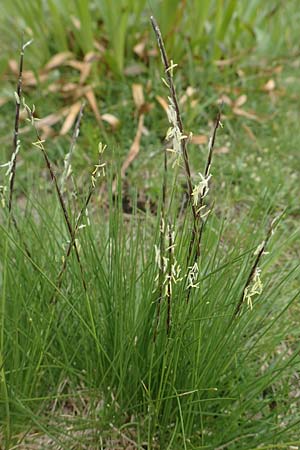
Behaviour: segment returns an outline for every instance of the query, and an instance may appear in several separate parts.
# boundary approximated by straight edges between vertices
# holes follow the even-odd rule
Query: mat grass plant
[[[12,208],[2,207],[0,228],[1,274],[0,404],[1,446],[6,449],[30,448],[93,449],[119,448],[156,449],[225,449],[286,448],[300,444],[297,425],[300,421],[294,393],[299,365],[299,347],[287,319],[288,308],[300,297],[292,282],[299,274],[298,266],[283,265],[278,258],[284,246],[280,223],[270,224],[277,213],[276,204],[270,203],[260,223],[253,223],[250,213],[233,236],[225,214],[213,209],[213,195],[221,195],[213,168],[213,145],[208,152],[209,169],[216,181],[211,187],[204,167],[205,183],[199,187],[190,173],[188,155],[188,138],[179,122],[171,73],[175,65],[167,61],[164,77],[171,91],[169,117],[171,124],[172,152],[162,152],[156,164],[164,164],[165,174],[160,201],[156,213],[139,210],[133,197],[133,214],[124,214],[122,207],[122,186],[120,180],[116,194],[112,193],[113,167],[108,167],[106,178],[94,169],[103,169],[103,161],[91,169],[93,189],[80,195],[71,180],[64,177],[65,191],[53,176],[53,167],[45,144],[38,135],[34,136],[36,150],[46,162],[50,177],[42,181],[48,188],[27,186],[25,212],[19,210],[17,198],[12,203]],[[181,164],[189,180],[188,205],[182,209],[177,184]],[[206,215],[197,210],[196,194],[210,212]],[[33,109],[26,106],[27,111],[35,133]],[[201,225],[201,251],[198,253],[199,231],[198,219]],[[19,232],[12,225],[11,214],[12,209]],[[104,187],[97,196],[96,181]],[[18,173],[14,172],[14,184],[18,183]],[[103,176],[95,181],[96,172]],[[96,198],[90,202],[91,191]]]

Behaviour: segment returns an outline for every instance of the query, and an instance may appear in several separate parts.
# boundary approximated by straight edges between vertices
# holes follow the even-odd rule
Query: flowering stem
[[[17,88],[16,97],[15,120],[14,132],[13,143],[13,147],[12,164],[10,176],[9,194],[8,207],[10,213],[12,209],[12,201],[14,188],[14,184],[16,172],[17,151],[19,144],[18,140],[19,134],[20,110],[22,90],[23,63],[24,61],[24,51],[25,47],[22,41],[21,47],[19,65],[19,71]]]
[[[156,319],[153,338],[154,342],[156,341],[161,311],[161,305],[163,293],[163,269],[164,259],[163,259],[165,251],[165,231],[166,209],[166,204],[167,182],[167,148],[164,151],[164,170],[162,186],[162,202],[160,224],[160,263],[158,285],[158,295],[157,304]]]
[[[267,245],[273,233],[274,229],[274,221],[272,221],[272,222],[267,233],[266,237],[261,246],[257,254],[246,282],[245,283],[243,290],[238,303],[236,307],[233,315],[233,319],[236,318],[239,314],[245,297],[245,293],[247,289],[250,285],[258,268],[260,260],[264,253]]]
[[[80,126],[83,115],[83,113],[86,103],[84,100],[81,105],[80,110],[78,114],[74,129],[68,154],[66,155],[65,162],[65,166],[64,171],[62,176],[61,189],[63,193],[64,191],[64,186],[65,182],[68,177],[69,172],[71,164],[71,160],[76,144],[79,134],[80,130]]]
[[[200,196],[198,202],[196,214],[197,214],[197,222],[201,219],[201,224],[197,226],[198,231],[197,235],[194,233],[192,234],[189,249],[188,262],[187,267],[193,267],[197,261],[200,255],[201,251],[201,243],[203,232],[205,222],[201,216],[201,210],[203,206],[205,196],[208,190],[204,187],[203,191]],[[209,141],[209,146],[208,155],[206,163],[204,175],[203,179],[207,180],[209,176],[215,142],[217,131],[221,123],[220,121],[221,115],[219,110],[214,123],[212,134]],[[189,286],[186,300],[188,303],[190,296],[191,292],[191,288]],[[196,241],[196,247],[194,250],[195,243]]]
[[[215,142],[217,131],[221,123],[220,121],[221,115],[220,111],[218,111],[217,116],[214,123],[213,130],[209,143],[209,148],[207,160],[204,175],[205,180],[209,175],[212,159]],[[199,200],[199,207],[197,215],[198,220],[201,219],[201,225],[199,231],[196,252],[196,260],[200,255],[202,234],[203,232],[204,222],[201,218],[201,209],[203,205],[203,201],[206,193],[206,189],[205,189]],[[191,246],[193,246],[193,242]],[[192,238],[193,240],[193,235]]]
[[[63,263],[57,278],[57,284],[56,282],[57,287],[51,301],[51,303],[55,303],[57,292],[60,290],[62,282],[63,275],[65,272],[67,266],[67,262],[71,252],[72,247],[74,246],[77,233],[82,220],[82,218],[87,208],[95,188],[94,186],[91,186],[85,201],[79,213],[74,226],[72,239],[69,242],[67,247],[65,256],[63,260]]]
[[[9,216],[20,238],[23,243],[27,256],[31,257],[31,255],[27,245],[23,238],[17,222],[16,218],[13,213],[12,208],[14,185],[16,173],[16,168],[17,156],[20,144],[19,141],[19,133],[20,113],[22,90],[23,67],[24,61],[24,56],[25,48],[33,41],[30,41],[24,44],[22,39],[19,63],[19,72],[18,77],[17,90],[15,94],[16,99],[15,118],[14,130],[13,145],[13,150],[11,158],[11,164],[9,182],[9,189],[8,208]]]
[[[92,173],[91,177],[91,181],[88,193],[84,203],[76,219],[72,237],[68,244],[62,266],[57,278],[57,288],[52,298],[51,303],[55,302],[57,293],[60,289],[62,282],[62,278],[67,266],[67,262],[71,252],[72,248],[76,242],[76,236],[80,226],[84,213],[86,212],[93,193],[94,193],[96,186],[96,179],[99,175],[100,170],[103,174],[104,172],[105,163],[101,163],[101,156],[104,151],[106,146],[103,147],[101,143],[99,145],[99,160]]]
[[[43,141],[40,136],[37,128],[35,124],[34,119],[33,113],[27,105],[25,105],[26,110],[30,120],[34,128],[36,134],[37,140],[36,146],[41,150],[43,155],[52,181],[53,181],[55,188],[63,214],[69,233],[72,244],[74,248],[77,260],[80,270],[83,287],[85,291],[87,291],[87,287],[85,281],[83,268],[79,254],[78,248],[75,239],[75,233],[70,220],[62,193],[59,187],[57,179],[51,163],[45,148],[43,144]]]
[[[183,136],[184,134],[183,129],[183,125],[176,93],[175,86],[173,81],[172,72],[168,57],[165,48],[163,40],[160,29],[155,18],[151,16],[150,20],[157,39],[158,45],[161,55],[164,66],[167,79],[167,83],[170,91],[170,96],[172,100],[176,114],[177,125],[182,137],[180,141],[181,149],[183,158],[187,181],[189,197],[190,202],[194,219],[194,232],[196,232],[196,222],[197,216],[195,207],[192,200],[192,192],[193,190],[191,177],[191,173],[188,154],[187,151],[187,138]]]

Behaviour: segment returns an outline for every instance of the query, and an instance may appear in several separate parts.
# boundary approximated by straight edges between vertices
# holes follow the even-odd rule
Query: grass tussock
[[[212,192],[221,195],[217,179],[212,187],[214,141],[222,119],[218,112],[209,143],[207,161],[199,181],[194,179],[189,159],[188,142],[177,100],[173,76],[174,64],[168,59],[158,24],[151,18],[164,64],[164,81],[169,91],[169,117],[168,144],[156,163],[165,166],[160,201],[155,215],[150,208],[140,212],[134,199],[132,215],[123,214],[121,181],[117,182],[116,193],[112,190],[113,180],[121,176],[105,165],[104,145],[99,146],[99,161],[91,168],[89,181],[81,194],[72,175],[71,161],[83,114],[80,110],[65,168],[57,175],[37,128],[34,110],[25,103],[18,86],[16,118],[21,104],[25,108],[34,134],[34,145],[45,163],[52,192],[38,194],[31,191],[23,214],[12,200],[14,185],[17,181],[16,146],[7,176],[9,190],[4,190],[1,229],[1,327],[0,354],[1,386],[0,409],[1,437],[4,448],[13,448],[106,449],[110,448],[155,449],[224,449],[285,448],[299,443],[297,427],[299,348],[286,318],[287,310],[299,296],[292,281],[299,275],[298,267],[283,266],[278,259],[283,246],[279,220],[272,221],[279,212],[274,204],[270,204],[260,224],[253,225],[250,214],[234,235],[225,214],[213,208]],[[188,202],[182,206],[177,176],[181,170],[185,172]],[[12,226],[12,210],[18,227]]]

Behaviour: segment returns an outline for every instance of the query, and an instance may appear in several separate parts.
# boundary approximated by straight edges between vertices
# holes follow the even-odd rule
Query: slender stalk
[[[15,119],[14,128],[13,145],[13,149],[10,162],[9,177],[9,190],[8,207],[9,217],[13,224],[24,246],[26,253],[30,258],[30,253],[28,247],[23,238],[12,210],[14,186],[16,173],[16,165],[18,152],[20,147],[19,134],[20,112],[22,92],[23,78],[24,53],[27,46],[31,44],[31,40],[24,44],[22,39],[20,54],[19,65],[19,70],[17,86],[16,97]]]
[[[85,281],[83,268],[75,238],[74,230],[72,226],[63,196],[62,192],[58,184],[57,178],[53,169],[49,158],[37,128],[35,124],[33,113],[27,105],[25,105],[26,110],[29,117],[36,133],[37,141],[35,144],[42,152],[52,181],[54,184],[55,188],[58,198],[68,230],[70,236],[70,240],[74,248],[78,264],[80,269],[82,282],[84,290],[87,290],[86,282]]]
[[[83,205],[77,217],[75,225],[73,231],[73,236],[71,240],[69,241],[63,261],[63,263],[58,275],[56,284],[57,288],[52,298],[51,303],[55,302],[58,290],[60,290],[62,283],[63,276],[66,270],[67,266],[68,259],[71,253],[72,248],[74,245],[77,233],[82,220],[84,214],[89,204],[91,198],[94,191],[94,186],[90,186],[89,192]]]
[[[70,146],[68,154],[66,155],[65,162],[65,166],[62,177],[61,188],[62,192],[64,192],[65,182],[68,177],[70,169],[71,164],[71,160],[77,141],[80,131],[80,126],[83,115],[83,113],[86,103],[87,102],[83,101],[79,112],[77,118],[73,132]]]
[[[24,52],[26,45],[23,44],[23,38],[22,40],[19,64],[19,70],[17,87],[16,96],[15,119],[14,129],[13,144],[13,151],[11,159],[11,165],[9,186],[9,190],[8,209],[10,213],[12,209],[12,203],[14,187],[14,183],[16,174],[16,169],[17,155],[19,147],[19,132],[20,112],[22,89],[23,63],[24,65]]]
[[[156,320],[153,339],[155,343],[157,336],[159,323],[160,319],[161,309],[161,305],[163,294],[163,271],[164,259],[163,259],[165,251],[165,234],[166,212],[166,204],[167,182],[167,151],[165,148],[164,153],[164,170],[162,188],[162,203],[160,223],[160,261],[159,278],[158,285],[159,293],[157,303],[157,307]]]
[[[267,245],[273,233],[274,229],[274,221],[272,221],[264,241],[263,242],[257,254],[245,284],[239,300],[237,304],[233,315],[233,319],[237,317],[239,315],[242,305],[244,301],[246,289],[249,287],[252,281],[258,267],[261,259],[265,251]]]
[[[193,188],[189,158],[187,150],[187,139],[184,135],[183,124],[177,98],[175,86],[173,81],[172,70],[165,48],[160,29],[155,18],[151,16],[151,23],[156,36],[163,63],[172,101],[175,109],[177,125],[182,137],[180,141],[181,151],[183,159],[188,189],[188,194],[194,221],[188,256],[188,267],[196,262],[200,254],[201,241],[204,223],[201,217],[201,209],[203,205],[203,201],[206,194],[206,190],[203,191],[196,208],[193,199]],[[213,152],[217,131],[220,125],[220,113],[219,111],[214,124],[212,135],[210,139],[208,156],[205,169],[204,176],[206,179],[208,176],[212,160]],[[189,298],[190,294],[190,287],[187,298]],[[194,251],[195,244],[196,242],[196,248]],[[193,260],[192,264],[189,263]],[[199,222],[201,219],[201,225]]]
[[[201,210],[204,205],[204,199],[207,191],[205,187],[199,199],[198,204],[198,208],[196,212],[197,216],[197,222],[201,221],[200,227],[198,224],[198,236],[194,233],[192,234],[190,242],[188,258],[188,271],[195,264],[200,256],[201,250],[201,242],[205,223],[201,216]],[[221,114],[219,110],[216,118],[214,123],[213,128],[212,134],[209,141],[209,147],[207,159],[204,174],[205,180],[209,175],[210,169],[212,161],[213,153],[217,131],[220,125]],[[190,286],[187,293],[186,301],[189,302],[192,287]],[[194,247],[196,242],[196,249]]]
[[[168,84],[170,92],[170,96],[173,102],[176,113],[177,124],[181,134],[184,135],[183,124],[180,111],[176,93],[175,86],[173,80],[171,68],[164,44],[160,29],[155,18],[151,16],[150,20],[157,39],[158,45],[161,55],[164,66]],[[191,206],[194,219],[196,226],[196,221],[197,217],[196,210],[192,200],[192,194],[193,190],[192,183],[190,166],[188,154],[187,149],[187,138],[183,137],[180,142],[187,182],[188,188],[189,198]]]
[[[221,123],[221,114],[219,110],[213,126],[213,131],[211,137],[209,141],[209,148],[207,160],[205,168],[204,177],[206,179],[209,175],[215,142],[217,131]],[[203,234],[204,222],[201,218],[201,209],[203,205],[204,198],[206,194],[206,189],[204,189],[203,193],[200,197],[199,202],[199,208],[197,211],[197,216],[198,220],[201,220],[201,225],[199,231],[196,250],[194,263],[200,255],[202,234]],[[192,236],[191,243],[191,251],[193,246],[194,240],[194,236]]]
[[[172,252],[173,247],[172,232],[171,227],[169,224],[168,235],[168,251],[169,255],[168,270],[168,276],[169,278],[167,288],[167,316],[166,327],[167,335],[169,335],[171,326],[171,313],[172,293],[171,284],[172,276],[172,272],[173,256]]]

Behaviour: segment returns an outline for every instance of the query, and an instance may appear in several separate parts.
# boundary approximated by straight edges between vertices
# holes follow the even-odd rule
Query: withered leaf
[[[60,131],[60,135],[64,135],[67,134],[72,127],[76,119],[81,107],[81,103],[79,102],[75,102],[70,108],[62,127]]]
[[[106,114],[101,115],[101,119],[106,122],[111,126],[113,130],[117,129],[120,124],[120,120],[115,116],[109,113],[104,113]]]
[[[48,62],[45,66],[44,69],[46,71],[50,71],[57,67],[61,66],[62,65],[74,55],[71,52],[67,51],[65,52],[61,52],[53,56]]]

